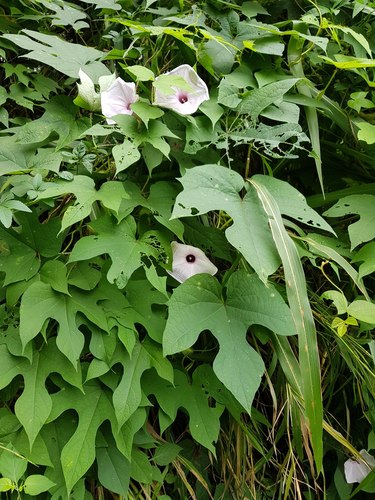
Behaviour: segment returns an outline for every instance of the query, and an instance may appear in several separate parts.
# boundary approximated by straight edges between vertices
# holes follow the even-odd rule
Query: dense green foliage
[[[356,485],[346,483],[343,462],[363,449],[375,450],[375,315],[374,290],[375,256],[375,59],[375,2],[368,0],[261,0],[257,1],[113,0],[0,0],[0,278],[2,282],[0,312],[0,489],[5,498],[88,499],[92,498],[197,499],[290,498],[369,499],[375,490],[375,472]],[[170,96],[178,85],[189,95],[192,86],[167,72],[182,65],[190,65],[207,85],[210,97],[196,111],[185,115],[154,104],[158,92]],[[216,275],[197,274],[180,284],[171,277],[173,240],[201,248],[219,269]],[[135,87],[137,95],[125,110],[107,123],[99,102],[117,75]]]

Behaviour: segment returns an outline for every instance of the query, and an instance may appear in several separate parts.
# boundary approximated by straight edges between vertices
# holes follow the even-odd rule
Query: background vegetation
[[[5,498],[99,499],[110,498],[174,499],[371,498],[375,490],[374,472],[358,485],[346,484],[343,463],[362,449],[375,450],[374,302],[375,238],[374,88],[375,4],[369,0],[190,1],[66,0],[0,0],[0,188],[0,277],[1,281],[0,384],[0,489]],[[157,76],[183,64],[193,66],[209,88],[210,96],[193,115],[186,116],[152,105]],[[90,77],[99,93],[99,78],[113,73],[135,84],[140,98],[132,107],[133,115],[118,115],[109,126],[100,110],[77,94],[80,69]],[[199,274],[180,284],[168,275],[172,258],[170,241],[179,241],[201,248],[220,270],[215,277]]]

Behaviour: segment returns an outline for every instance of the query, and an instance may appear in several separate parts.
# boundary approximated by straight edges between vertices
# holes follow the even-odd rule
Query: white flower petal
[[[358,461],[353,459],[348,459],[344,464],[344,468],[346,483],[350,484],[358,482],[359,483],[371,472],[371,468],[375,468],[375,458],[371,455],[365,450],[361,450],[359,453],[367,463]]]
[[[96,92],[94,84],[90,77],[80,68],[79,73],[80,83],[77,84],[78,90],[78,94],[89,106],[92,111],[100,110],[100,95]]]
[[[180,76],[188,83],[192,90],[187,91],[178,87],[174,87],[175,93],[169,95],[165,94],[156,88],[153,104],[162,107],[174,110],[183,115],[189,115],[194,113],[204,101],[209,100],[209,95],[207,86],[203,80],[198,75],[191,66],[185,64],[176,68],[169,72],[165,73],[167,75]]]
[[[116,123],[111,118],[116,115],[121,114],[125,114],[129,115],[134,114],[130,107],[130,105],[138,100],[138,96],[136,92],[135,84],[126,82],[120,78],[117,78],[107,90],[101,93],[101,98],[102,114],[106,117],[109,124]]]
[[[169,274],[181,283],[183,282],[195,274],[206,273],[213,275],[218,271],[217,267],[208,259],[202,250],[193,246],[183,244],[173,241],[171,244],[173,254],[172,271],[168,271]]]
[[[104,75],[100,77],[99,77],[98,81],[99,83],[100,93],[101,93],[108,90],[113,83],[115,82],[116,78],[116,74],[114,73],[110,75]]]

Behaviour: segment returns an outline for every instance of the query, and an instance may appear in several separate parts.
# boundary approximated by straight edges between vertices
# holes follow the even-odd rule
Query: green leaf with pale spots
[[[201,332],[207,329],[217,338],[220,348],[213,365],[214,372],[220,380],[249,413],[255,393],[259,387],[264,368],[262,358],[247,342],[246,333],[249,326],[256,324],[264,326],[279,335],[291,335],[296,334],[290,311],[280,295],[270,284],[264,285],[255,274],[251,275],[239,270],[229,278],[227,287],[226,300],[223,299],[220,285],[216,278],[206,275],[195,275],[176,288],[169,302],[169,316],[163,338],[164,355],[168,355],[183,351],[193,345]]]

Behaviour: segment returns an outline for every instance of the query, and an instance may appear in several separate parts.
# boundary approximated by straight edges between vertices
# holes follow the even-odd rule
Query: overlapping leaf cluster
[[[43,1],[0,1],[0,48],[2,83],[0,87],[0,277],[2,286],[0,310],[0,490],[11,498],[25,494],[45,498],[100,498],[102,492],[151,498],[249,498],[257,493],[301,497],[313,488],[349,499],[350,491],[343,478],[343,457],[361,448],[374,449],[374,342],[370,333],[375,323],[372,291],[375,256],[373,220],[374,190],[373,55],[375,51],[372,2],[329,1],[314,2],[144,2],[136,6],[124,0]],[[186,116],[151,105],[156,76],[181,64],[194,65],[211,93],[195,115]],[[99,78],[115,72],[136,85],[140,99],[131,106],[133,113],[115,116],[113,126],[76,97],[80,69],[98,86]],[[179,285],[166,272],[171,268],[173,239],[204,249],[219,269],[217,276],[197,275]],[[342,435],[345,413],[365,422],[361,430]],[[371,476],[358,490],[374,491]],[[343,395],[355,403],[345,408]]]

